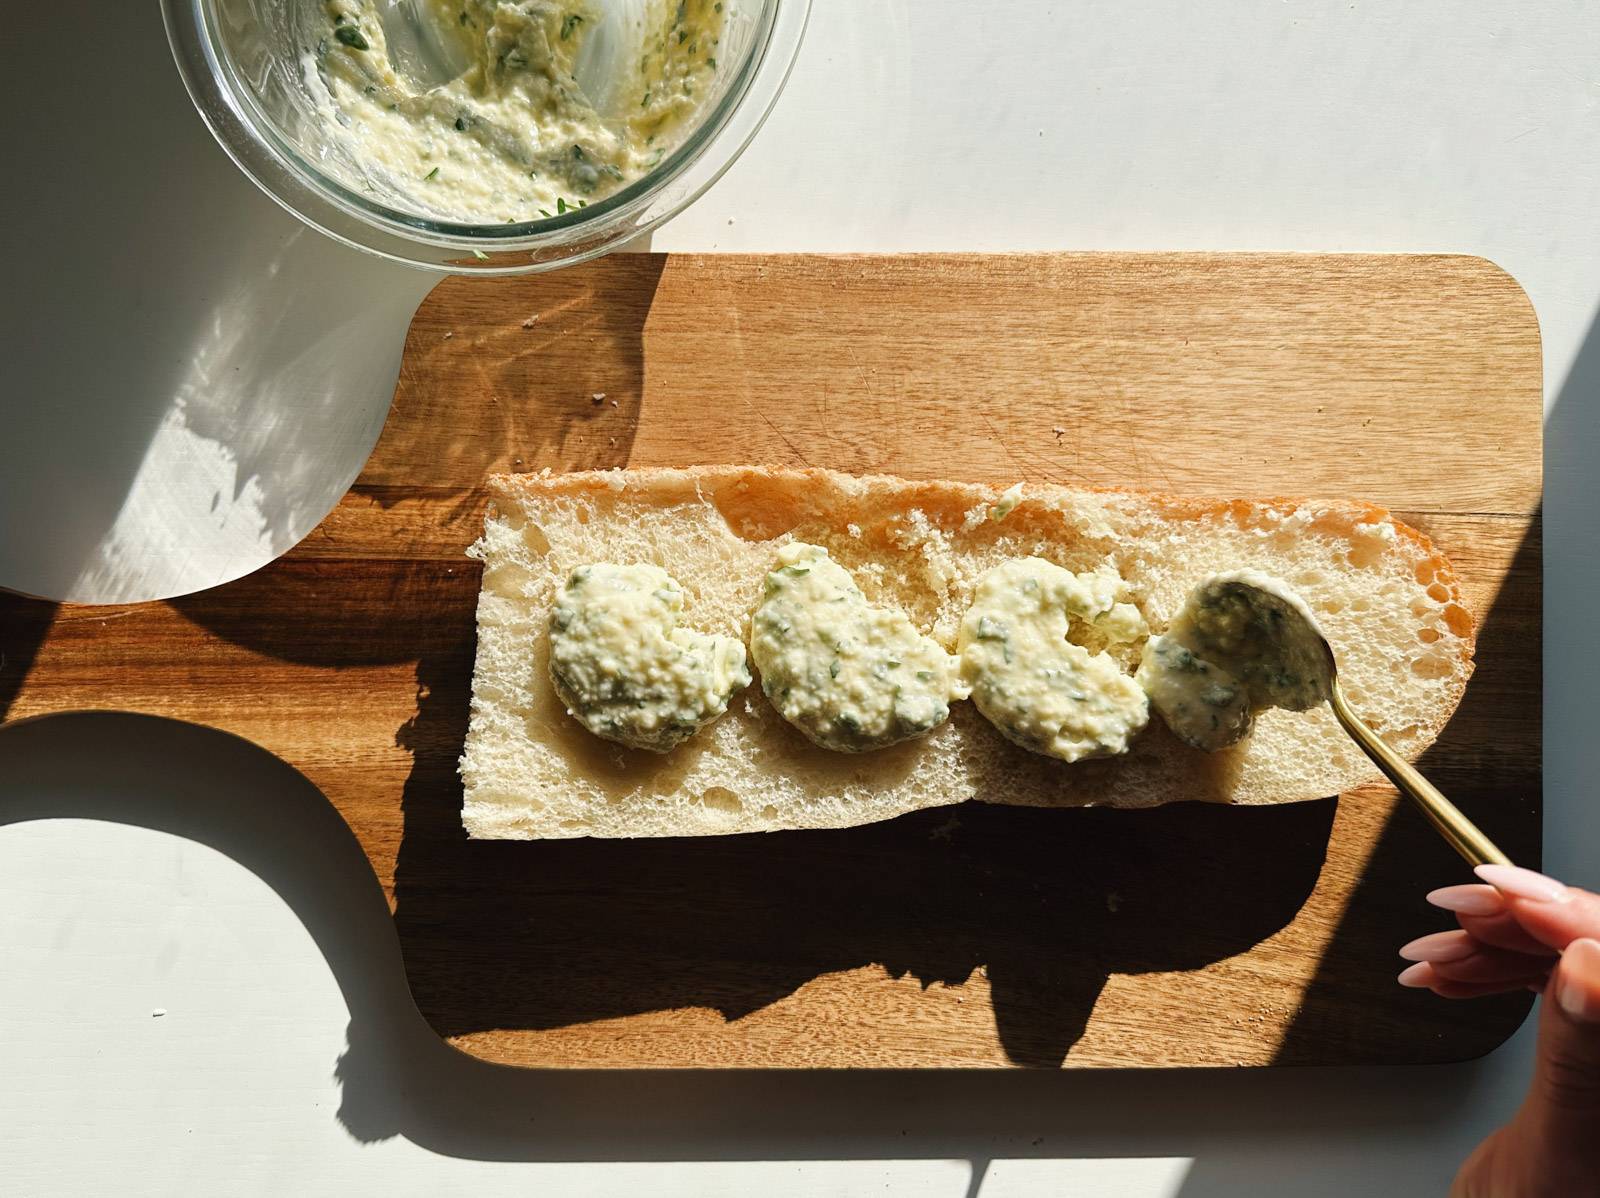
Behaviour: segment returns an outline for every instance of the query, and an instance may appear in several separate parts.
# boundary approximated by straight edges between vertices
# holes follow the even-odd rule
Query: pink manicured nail
[[[1507,896],[1533,901],[1557,902],[1565,900],[1568,896],[1567,888],[1557,881],[1542,874],[1515,866],[1491,865],[1479,865],[1474,871],[1479,878]]]
[[[1600,1002],[1596,996],[1600,994],[1600,940],[1581,938],[1571,942],[1564,951],[1558,967],[1555,995],[1557,1003],[1568,1016],[1578,1022],[1600,1022]]]
[[[1427,894],[1426,901],[1442,909],[1460,914],[1485,916],[1498,914],[1505,910],[1504,900],[1492,886],[1476,884],[1462,884],[1437,889]]]
[[[1477,945],[1465,931],[1453,930],[1428,935],[1415,939],[1399,949],[1398,956],[1414,962],[1432,962],[1439,963],[1459,961],[1476,952]]]
[[[1408,967],[1397,976],[1397,982],[1402,986],[1410,988],[1426,988],[1429,984],[1432,975],[1432,971],[1428,963],[1420,962]]]

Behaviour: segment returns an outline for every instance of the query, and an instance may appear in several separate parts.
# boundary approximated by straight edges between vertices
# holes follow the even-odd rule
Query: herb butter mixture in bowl
[[[263,189],[310,224],[355,246],[423,266],[504,271],[539,269],[592,257],[650,229],[692,201],[732,163],[771,109],[797,51],[810,0],[163,0],[169,35],[191,96],[223,146]]]

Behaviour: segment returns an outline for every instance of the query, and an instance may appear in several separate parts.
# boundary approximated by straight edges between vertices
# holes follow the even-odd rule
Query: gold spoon
[[[1412,801],[1447,842],[1471,865],[1492,864],[1511,865],[1510,859],[1469,819],[1418,771],[1393,750],[1353,712],[1338,683],[1332,650],[1324,638],[1323,643],[1328,652],[1330,667],[1329,700],[1336,718],[1344,729],[1399,791]]]
[[[1304,627],[1283,629],[1281,635],[1314,637],[1326,659],[1325,696],[1342,728],[1401,793],[1411,800],[1440,834],[1470,865],[1491,864],[1511,865],[1509,858],[1423,775],[1382,740],[1352,709],[1339,684],[1335,651],[1298,598],[1293,602],[1273,604],[1287,619]],[[1258,596],[1281,599],[1285,596],[1267,578],[1235,575],[1230,580],[1231,586],[1252,591]]]

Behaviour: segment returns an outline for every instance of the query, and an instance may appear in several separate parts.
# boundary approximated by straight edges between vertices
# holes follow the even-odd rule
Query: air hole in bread
[[[1453,635],[1464,638],[1470,634],[1472,627],[1472,617],[1464,608],[1457,604],[1451,603],[1445,607],[1443,614],[1446,625]]]
[[[743,541],[760,542],[772,540],[792,530],[800,522],[800,513],[782,497],[765,494],[741,483],[720,490],[712,495],[712,502],[732,533]]]
[[[1427,592],[1430,598],[1442,603],[1448,601],[1450,597],[1450,593],[1447,587],[1440,583],[1435,582],[1428,587]]]
[[[537,557],[542,557],[550,551],[550,542],[541,528],[536,524],[529,522],[523,526],[522,535],[524,542],[531,554]]]
[[[1442,678],[1450,674],[1454,668],[1452,662],[1438,653],[1430,653],[1414,659],[1411,664],[1411,671],[1418,677],[1428,679]]]
[[[761,817],[765,820],[776,820],[779,815],[778,808],[772,804],[766,804],[761,810]]]
[[[512,598],[531,594],[535,589],[535,577],[529,570],[516,564],[508,563],[496,566],[486,572],[483,581],[483,587],[492,593]]]
[[[1385,551],[1385,544],[1375,536],[1356,542],[1348,552],[1348,559],[1351,565],[1361,569],[1374,569],[1383,558]]]
[[[743,810],[743,804],[738,795],[730,789],[719,786],[711,786],[700,793],[700,801],[705,807],[732,815],[740,815]]]
[[[1428,627],[1419,630],[1418,635],[1418,639],[1425,644],[1431,644],[1437,642],[1441,637],[1441,633],[1435,628]]]

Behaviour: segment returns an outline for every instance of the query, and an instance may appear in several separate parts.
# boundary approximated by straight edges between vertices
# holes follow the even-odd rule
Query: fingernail
[[[1479,865],[1474,871],[1478,877],[1506,896],[1533,901],[1557,902],[1564,901],[1568,896],[1567,888],[1555,880],[1537,872],[1514,866],[1494,865]]]
[[[1476,950],[1476,944],[1466,932],[1460,929],[1427,935],[1416,939],[1397,950],[1400,957],[1415,962],[1431,962],[1440,963],[1458,961],[1473,954]]]
[[[1568,1016],[1578,1022],[1600,1022],[1600,1001],[1596,997],[1600,992],[1600,940],[1581,938],[1571,942],[1564,951],[1558,968],[1555,996],[1557,1003]]]
[[[1501,913],[1506,907],[1499,893],[1491,885],[1461,884],[1437,889],[1426,894],[1426,901],[1439,908],[1459,914],[1476,915],[1493,915]]]
[[[1410,988],[1426,988],[1429,984],[1432,974],[1429,964],[1424,962],[1419,962],[1408,967],[1397,976],[1397,982],[1402,986]]]

